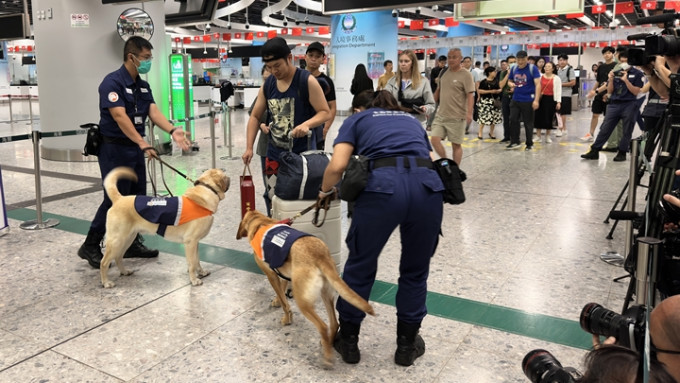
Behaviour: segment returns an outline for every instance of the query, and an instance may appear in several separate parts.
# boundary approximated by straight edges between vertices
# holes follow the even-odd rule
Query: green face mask
[[[145,74],[149,72],[151,68],[152,61],[151,59],[145,60],[139,60],[136,56],[132,56],[140,63],[138,67],[137,68],[139,74]]]
[[[140,64],[137,69],[140,74],[145,74],[149,72],[151,68],[152,62],[151,60],[142,60],[144,61],[140,61]]]

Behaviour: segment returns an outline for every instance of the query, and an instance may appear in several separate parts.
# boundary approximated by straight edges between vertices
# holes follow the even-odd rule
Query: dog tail
[[[318,266],[323,275],[324,275],[331,285],[338,293],[342,298],[357,308],[368,314],[375,316],[375,313],[373,307],[346,284],[340,277],[329,255],[326,262],[321,262]]]
[[[131,168],[127,167],[117,167],[107,174],[104,180],[104,188],[107,194],[114,204],[122,195],[117,188],[117,183],[120,178],[127,179],[133,181],[137,181],[137,175]]]

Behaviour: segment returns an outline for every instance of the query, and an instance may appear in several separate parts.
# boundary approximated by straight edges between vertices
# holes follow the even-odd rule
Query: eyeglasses
[[[153,56],[148,56],[142,57],[135,55],[135,57],[136,57],[141,61],[153,60]]]

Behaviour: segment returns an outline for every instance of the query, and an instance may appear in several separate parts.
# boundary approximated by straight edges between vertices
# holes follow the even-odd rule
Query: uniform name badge
[[[142,116],[134,116],[134,124],[136,125],[140,125],[143,123],[143,119]]]

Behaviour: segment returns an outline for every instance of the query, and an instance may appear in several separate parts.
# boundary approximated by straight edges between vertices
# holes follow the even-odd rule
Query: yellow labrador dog
[[[199,265],[198,242],[209,233],[218,204],[224,198],[231,181],[220,169],[209,169],[200,176],[193,187],[189,188],[182,197],[158,198],[143,196],[123,196],[117,189],[118,179],[128,179],[136,182],[137,176],[131,168],[119,167],[111,171],[104,180],[104,188],[112,202],[112,206],[108,211],[106,223],[105,253],[100,265],[101,282],[105,288],[115,287],[115,283],[109,280],[107,274],[111,261],[115,261],[121,275],[129,275],[133,272],[125,268],[122,262],[124,253],[139,233],[157,233],[164,236],[167,240],[184,244],[190,281],[193,286],[202,285],[201,278],[210,274]]]
[[[285,288],[288,282],[278,277],[290,278],[294,294],[294,298],[302,314],[315,325],[320,334],[324,357],[324,362],[329,368],[333,363],[332,344],[339,326],[335,312],[333,290],[337,291],[341,297],[354,306],[371,315],[375,315],[373,307],[349,287],[339,276],[326,244],[318,238],[295,230],[268,217],[257,211],[248,211],[238,227],[237,240],[247,236],[255,253],[255,261],[267,277],[276,294],[276,298],[272,302],[272,306],[277,307],[281,304],[284,314],[280,322],[284,325],[289,325],[292,321],[292,312],[285,296]],[[330,329],[313,309],[319,295],[325,305],[330,323]],[[278,260],[275,248],[283,248],[285,254]],[[286,239],[294,239],[286,245]]]

